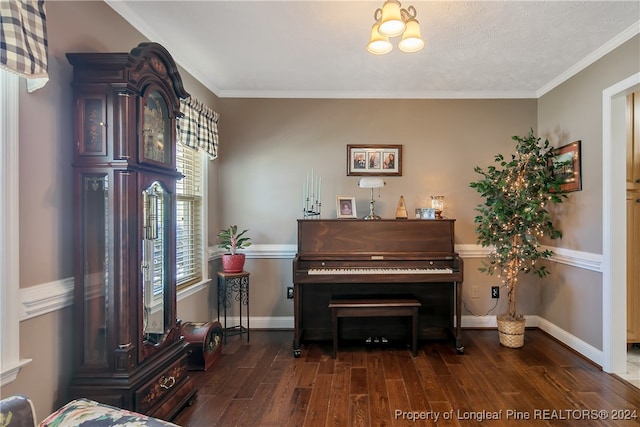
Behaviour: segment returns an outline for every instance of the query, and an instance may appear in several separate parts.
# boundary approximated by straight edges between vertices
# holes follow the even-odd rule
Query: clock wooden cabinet
[[[73,66],[74,132],[75,268],[74,317],[74,374],[70,389],[71,398],[83,397],[165,419],[170,419],[195,396],[195,388],[188,372],[188,344],[183,338],[176,312],[176,181],[179,177],[175,163],[176,119],[180,113],[180,99],[188,97],[173,59],[163,47],[155,43],[143,43],[128,53],[68,53],[67,58]]]

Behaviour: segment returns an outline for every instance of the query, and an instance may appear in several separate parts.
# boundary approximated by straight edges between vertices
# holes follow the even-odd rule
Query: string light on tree
[[[496,165],[483,169],[477,166],[474,171],[481,175],[481,179],[469,185],[475,189],[485,198],[486,202],[475,209],[479,213],[474,220],[479,243],[486,247],[494,247],[481,270],[491,275],[496,274],[508,291],[508,306],[505,314],[515,319],[519,318],[515,305],[515,293],[519,273],[535,272],[541,278],[549,274],[544,265],[536,264],[537,260],[547,258],[553,254],[548,250],[539,250],[541,246],[539,240],[546,235],[553,239],[561,237],[561,233],[553,226],[551,216],[545,207],[550,203],[560,203],[565,196],[560,191],[559,181],[554,175],[554,170],[558,165],[550,161],[554,154],[548,142],[534,137],[532,129],[527,136],[522,138],[515,135],[512,139],[516,142],[516,152],[509,160],[499,153],[494,158]]]

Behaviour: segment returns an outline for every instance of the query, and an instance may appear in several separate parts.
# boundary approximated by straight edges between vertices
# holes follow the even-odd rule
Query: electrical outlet
[[[479,287],[477,286],[472,286],[471,289],[471,298],[475,299],[479,298]]]
[[[287,299],[293,299],[294,297],[294,288],[292,287],[287,287]]]
[[[491,298],[495,299],[499,298],[499,286],[492,286],[491,289]]]

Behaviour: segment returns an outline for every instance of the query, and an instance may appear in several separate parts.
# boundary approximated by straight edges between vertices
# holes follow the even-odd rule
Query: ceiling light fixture
[[[374,13],[374,18],[375,22],[372,28],[370,41],[367,46],[367,50],[373,54],[380,55],[385,54],[391,51],[393,47],[388,38],[402,35],[402,38],[398,45],[400,50],[404,52],[416,52],[424,47],[424,42],[421,38],[419,23],[416,19],[417,12],[413,6],[406,8],[402,8],[400,2],[396,0],[386,0],[382,8],[378,8]]]

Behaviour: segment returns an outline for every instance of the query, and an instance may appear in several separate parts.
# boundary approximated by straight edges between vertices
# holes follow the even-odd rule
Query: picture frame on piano
[[[337,218],[357,218],[355,196],[336,196],[336,202]]]
[[[347,176],[402,176],[402,145],[383,145],[349,144],[347,147]]]

